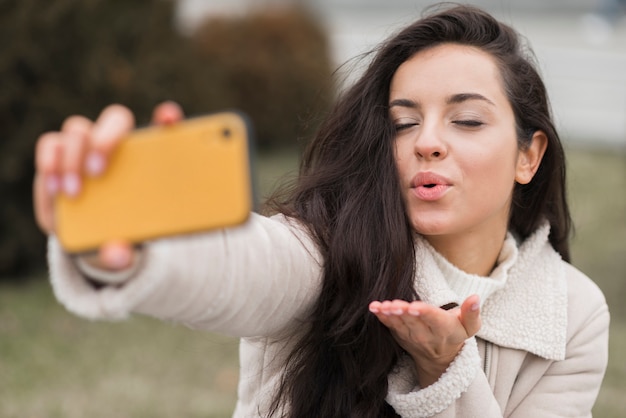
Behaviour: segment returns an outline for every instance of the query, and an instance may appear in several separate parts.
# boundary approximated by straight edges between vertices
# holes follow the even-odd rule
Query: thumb
[[[112,271],[117,271],[125,269],[132,265],[135,257],[133,247],[130,243],[123,241],[111,241],[102,246],[99,251],[98,260],[101,268]]]
[[[480,309],[480,299],[478,295],[471,295],[465,300],[461,306],[460,320],[465,329],[467,333],[468,337],[475,335],[479,330],[481,326]]]

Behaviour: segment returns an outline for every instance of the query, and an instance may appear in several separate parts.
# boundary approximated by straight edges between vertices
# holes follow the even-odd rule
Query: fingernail
[[[379,313],[379,309],[375,307],[370,306],[369,309],[370,312],[373,313]]]
[[[398,308],[399,309],[395,309],[391,312],[396,315],[401,315],[405,312],[403,310]]]
[[[480,307],[480,304],[479,303],[475,303],[471,305],[470,308],[471,311],[478,311]]]
[[[57,194],[59,191],[61,186],[60,183],[59,176],[53,174],[51,175],[46,176],[45,181],[45,186],[47,191],[49,195],[53,196]]]
[[[90,152],[87,156],[85,162],[85,169],[87,173],[92,176],[98,176],[104,172],[105,164],[105,159],[100,153],[96,152]]]
[[[420,316],[420,314],[419,310],[409,308],[408,311],[409,314],[413,316]]]
[[[80,179],[78,175],[74,173],[67,173],[63,178],[63,192],[72,197],[76,196],[79,193],[81,185]]]

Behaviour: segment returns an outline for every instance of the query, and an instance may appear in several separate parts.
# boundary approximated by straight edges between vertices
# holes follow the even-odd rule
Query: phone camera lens
[[[224,128],[222,132],[222,136],[227,139],[230,139],[231,135],[232,134],[230,129],[228,128]]]

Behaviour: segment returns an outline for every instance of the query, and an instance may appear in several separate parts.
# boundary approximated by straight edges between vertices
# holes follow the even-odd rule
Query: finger
[[[93,122],[87,118],[79,115],[74,115],[67,118],[63,123],[61,128],[61,132],[70,132],[79,133],[85,135],[89,133],[93,126]]]
[[[106,159],[115,149],[123,137],[129,133],[135,127],[135,121],[133,113],[127,108],[121,105],[111,105],[103,110],[94,124],[91,136],[90,151],[100,154],[101,157]]]
[[[37,142],[35,156],[35,164],[37,173],[42,175],[46,178],[45,185],[50,195],[54,195],[59,190],[60,186],[58,177],[61,172],[62,162],[62,157],[60,135],[58,132],[52,132],[41,135]]]
[[[47,179],[43,173],[39,173],[35,176],[33,188],[33,199],[35,211],[35,218],[38,226],[44,233],[49,234],[53,232],[54,228],[54,208],[53,197],[49,191],[49,187],[45,184]]]
[[[99,176],[105,171],[107,163],[112,153],[121,141],[134,127],[135,123],[134,116],[128,108],[120,105],[110,105],[102,111],[95,123],[91,124],[89,137],[83,164],[84,171],[89,175],[93,177]]]
[[[103,268],[114,271],[118,270],[122,270],[129,267],[133,264],[135,253],[132,245],[124,241],[113,241],[104,245],[99,249],[98,260]]]
[[[388,300],[387,303],[383,303],[383,312],[392,315],[396,315],[400,316],[405,314],[408,308],[409,303],[403,300],[396,299],[390,302]]]
[[[36,173],[33,186],[33,200],[35,216],[37,224],[44,232],[48,234],[52,232],[54,228],[54,206],[53,201],[60,188],[59,172],[61,171],[61,147],[59,133],[52,132],[41,135],[37,142],[35,156],[35,161]]]
[[[423,304],[424,306],[424,303],[419,301],[414,301],[410,303],[408,308],[407,309],[407,313],[412,316],[417,317],[421,316],[421,311],[420,309]]]
[[[75,131],[63,132],[61,134],[62,138],[63,150],[61,169],[61,176],[63,192],[69,196],[76,196],[80,192],[82,169],[84,162],[85,153],[87,149],[87,132]]]
[[[376,314],[380,312],[381,306],[382,305],[380,301],[374,301],[370,303],[368,307],[370,312],[371,312],[374,314]]]
[[[166,125],[176,123],[184,118],[184,113],[180,105],[175,102],[171,101],[166,101],[155,107],[152,117],[152,123],[159,125]]]
[[[461,307],[460,320],[467,333],[468,337],[475,335],[479,330],[481,326],[480,309],[480,300],[478,295],[471,295],[464,301]]]
[[[391,301],[386,301],[380,302],[377,301],[370,303],[369,308],[371,312],[375,314],[378,319],[386,326],[390,328],[393,328],[401,325],[401,320],[399,320],[397,315],[391,313]]]
[[[424,333],[433,334],[428,324],[424,321],[422,317],[421,312],[422,305],[426,305],[422,302],[418,301],[414,301],[408,304],[404,308],[404,313],[398,316],[402,321],[407,328],[411,330],[411,335],[425,335]]]
[[[98,176],[103,172],[105,163],[101,154],[93,151],[93,146],[90,142],[94,126],[94,122],[82,116],[72,116],[65,121],[61,131],[78,136],[85,141],[83,152],[83,158],[76,168],[81,170],[91,176]]]
[[[412,316],[418,318],[423,325],[429,329],[431,333],[440,334],[446,330],[451,330],[456,321],[458,327],[458,320],[456,319],[456,315],[452,315],[452,310],[447,311],[436,306],[419,301],[413,301],[408,309],[408,313]]]

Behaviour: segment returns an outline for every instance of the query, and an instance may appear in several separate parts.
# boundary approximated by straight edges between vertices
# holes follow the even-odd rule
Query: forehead
[[[489,54],[475,47],[455,44],[443,44],[417,53],[400,65],[392,79],[391,86],[391,98],[407,95],[439,94],[447,95],[470,91],[482,94],[493,99],[506,100],[499,69],[494,58]]]

